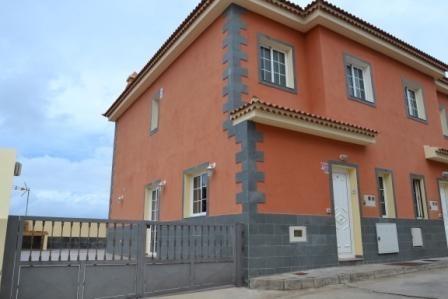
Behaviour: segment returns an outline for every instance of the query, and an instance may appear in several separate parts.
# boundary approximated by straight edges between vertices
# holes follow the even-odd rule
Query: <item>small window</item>
[[[158,99],[154,99],[152,100],[151,111],[151,118],[150,131],[151,133],[155,133],[157,131],[159,122],[159,101]]]
[[[162,99],[164,92],[163,88],[161,88],[152,99],[151,108],[150,130],[150,134],[154,134],[158,130],[159,124],[160,102],[161,98]]]
[[[418,219],[427,219],[427,211],[425,193],[424,181],[423,178],[417,177],[412,177],[412,190],[413,194],[414,206],[416,217]]]
[[[445,107],[442,107],[440,110],[440,116],[442,129],[443,135],[448,137],[448,123],[447,112]]]
[[[395,207],[395,203],[393,187],[392,174],[390,171],[385,170],[377,171],[378,198],[378,201],[380,216],[384,218],[395,218],[396,216]]]
[[[268,37],[264,36],[259,36],[259,59],[260,81],[276,86],[288,89],[295,89],[293,63],[293,50],[292,46],[287,45],[281,42],[275,41]]]
[[[184,174],[184,217],[189,217],[202,216],[206,215],[208,211],[209,195],[209,173],[207,170],[208,162],[185,171]]]
[[[426,115],[423,98],[423,93],[422,89],[414,84],[405,84],[404,90],[406,103],[407,107],[407,112],[410,118],[426,121],[427,118]]]
[[[345,62],[345,68],[347,85],[348,93],[349,97],[353,99],[368,103],[375,103],[373,88],[371,72],[371,68],[369,64],[351,56],[346,55],[344,58]]]
[[[204,173],[197,176],[194,176],[191,181],[192,183],[192,215],[201,215],[206,214],[207,210],[207,181],[208,177],[206,173]]]

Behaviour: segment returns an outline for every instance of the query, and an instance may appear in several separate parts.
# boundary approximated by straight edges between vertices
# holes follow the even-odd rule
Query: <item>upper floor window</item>
[[[447,112],[445,107],[441,107],[440,110],[440,115],[442,130],[444,136],[448,137],[448,121]]]
[[[375,102],[373,88],[371,71],[371,67],[368,63],[351,56],[345,55],[344,57],[347,87],[348,91],[348,96],[352,99],[358,100],[365,103],[369,104],[373,104]]]
[[[259,69],[260,81],[269,85],[289,90],[295,91],[294,64],[293,51],[293,47],[282,42],[277,41],[263,35],[259,35]]]
[[[423,97],[423,93],[422,88],[415,84],[416,83],[405,82],[404,85],[405,100],[406,102],[408,116],[413,119],[424,121],[427,119],[426,114]]]
[[[163,94],[163,88],[161,88],[152,99],[151,108],[150,130],[150,134],[154,134],[158,131],[159,123],[160,103],[161,98],[162,100]]]

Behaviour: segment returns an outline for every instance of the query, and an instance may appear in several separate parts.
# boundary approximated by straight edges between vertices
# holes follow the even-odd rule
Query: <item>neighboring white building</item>
[[[2,269],[5,240],[10,205],[10,201],[16,162],[16,153],[14,149],[10,149],[0,148],[0,269]]]

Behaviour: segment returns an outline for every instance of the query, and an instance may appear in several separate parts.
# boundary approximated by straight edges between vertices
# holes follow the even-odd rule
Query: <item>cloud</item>
[[[29,207],[29,215],[52,216],[85,217],[106,218],[108,210],[112,147],[102,147],[96,149],[92,156],[78,161],[72,161],[66,158],[47,156],[29,158],[23,156],[18,158],[23,164],[22,176],[16,178],[14,183],[20,187],[26,183],[31,189]],[[25,210],[26,196],[20,196],[19,191],[13,191],[13,198],[10,210],[12,214],[23,214]]]

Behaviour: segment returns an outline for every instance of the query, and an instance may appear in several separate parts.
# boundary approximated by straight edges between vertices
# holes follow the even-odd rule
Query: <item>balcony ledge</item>
[[[263,102],[257,98],[253,98],[250,102],[231,112],[231,119],[234,125],[247,121],[251,121],[262,124],[285,129],[326,138],[359,145],[367,145],[376,143],[375,137],[378,133],[377,131],[352,124],[309,113],[302,111]]]
[[[436,147],[425,145],[424,147],[425,159],[443,163],[448,164],[448,149]]]

